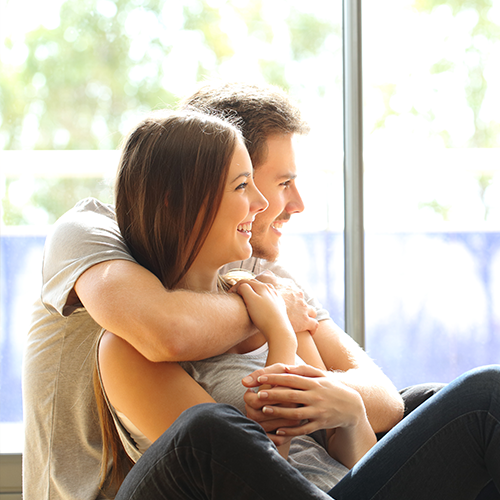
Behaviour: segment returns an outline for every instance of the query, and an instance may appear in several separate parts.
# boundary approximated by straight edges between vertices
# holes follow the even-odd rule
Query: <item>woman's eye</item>
[[[245,182],[241,183],[239,186],[238,185],[236,189],[238,190],[241,189],[245,189],[247,187],[248,183],[249,182]]]

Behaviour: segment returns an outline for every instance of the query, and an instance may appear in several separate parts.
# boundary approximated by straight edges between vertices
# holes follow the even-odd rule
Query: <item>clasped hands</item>
[[[292,437],[311,433],[321,429],[334,429],[354,426],[358,423],[359,415],[364,412],[364,405],[358,392],[337,380],[334,372],[327,372],[308,365],[293,365],[276,364],[255,371],[242,380],[243,385],[248,389],[244,396],[246,406],[247,416],[261,425],[274,443],[279,446],[288,442]],[[267,388],[258,392],[253,390],[263,385]]]

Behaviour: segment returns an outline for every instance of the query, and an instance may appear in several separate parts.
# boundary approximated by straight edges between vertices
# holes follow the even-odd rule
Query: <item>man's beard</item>
[[[252,228],[252,236],[250,240],[250,243],[252,247],[252,256],[258,258],[273,262],[277,260],[279,256],[279,246],[265,245],[265,238],[266,234],[270,229],[268,225],[260,226],[254,222]],[[275,221],[288,221],[291,215],[285,212],[276,218]]]
[[[270,262],[273,262],[277,260],[279,256],[279,249],[275,247],[269,248],[261,244],[259,240],[255,241],[253,234],[251,240],[250,238],[250,243],[252,247],[252,257],[260,258]]]

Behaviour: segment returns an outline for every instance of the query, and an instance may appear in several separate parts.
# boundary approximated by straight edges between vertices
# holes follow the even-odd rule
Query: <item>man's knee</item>
[[[404,401],[405,407],[404,417],[408,415],[428,399],[434,395],[447,385],[443,383],[426,383],[424,384],[419,384],[408,387],[400,391],[400,393]]]

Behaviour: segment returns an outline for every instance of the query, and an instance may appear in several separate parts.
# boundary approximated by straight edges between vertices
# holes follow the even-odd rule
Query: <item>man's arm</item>
[[[249,319],[246,308],[241,298],[236,294],[218,294],[198,293],[181,290],[168,292],[154,275],[141,266],[133,262],[124,260],[111,260],[94,265],[84,272],[77,280],[74,289],[76,293],[70,300],[79,300],[96,322],[101,326],[127,341],[150,361],[177,361],[202,359],[223,353],[255,332],[255,328]]]
[[[150,361],[180,361],[204,359],[223,353],[256,332],[243,301],[237,293],[223,294],[199,293],[183,290],[168,291],[154,275],[138,264],[125,260],[110,260],[92,266],[81,275],[76,282],[73,293],[68,297],[68,306],[73,302],[80,302],[99,325],[125,340]],[[292,324],[296,330],[314,329],[317,322],[308,316],[309,309],[301,297],[291,293],[285,300],[288,307],[294,310]]]
[[[359,392],[363,399],[370,423],[375,432],[387,431],[400,421],[404,412],[404,403],[396,388],[389,379],[358,344],[335,324],[330,318],[319,322],[319,326],[313,337],[327,369],[334,371],[339,381]]]

